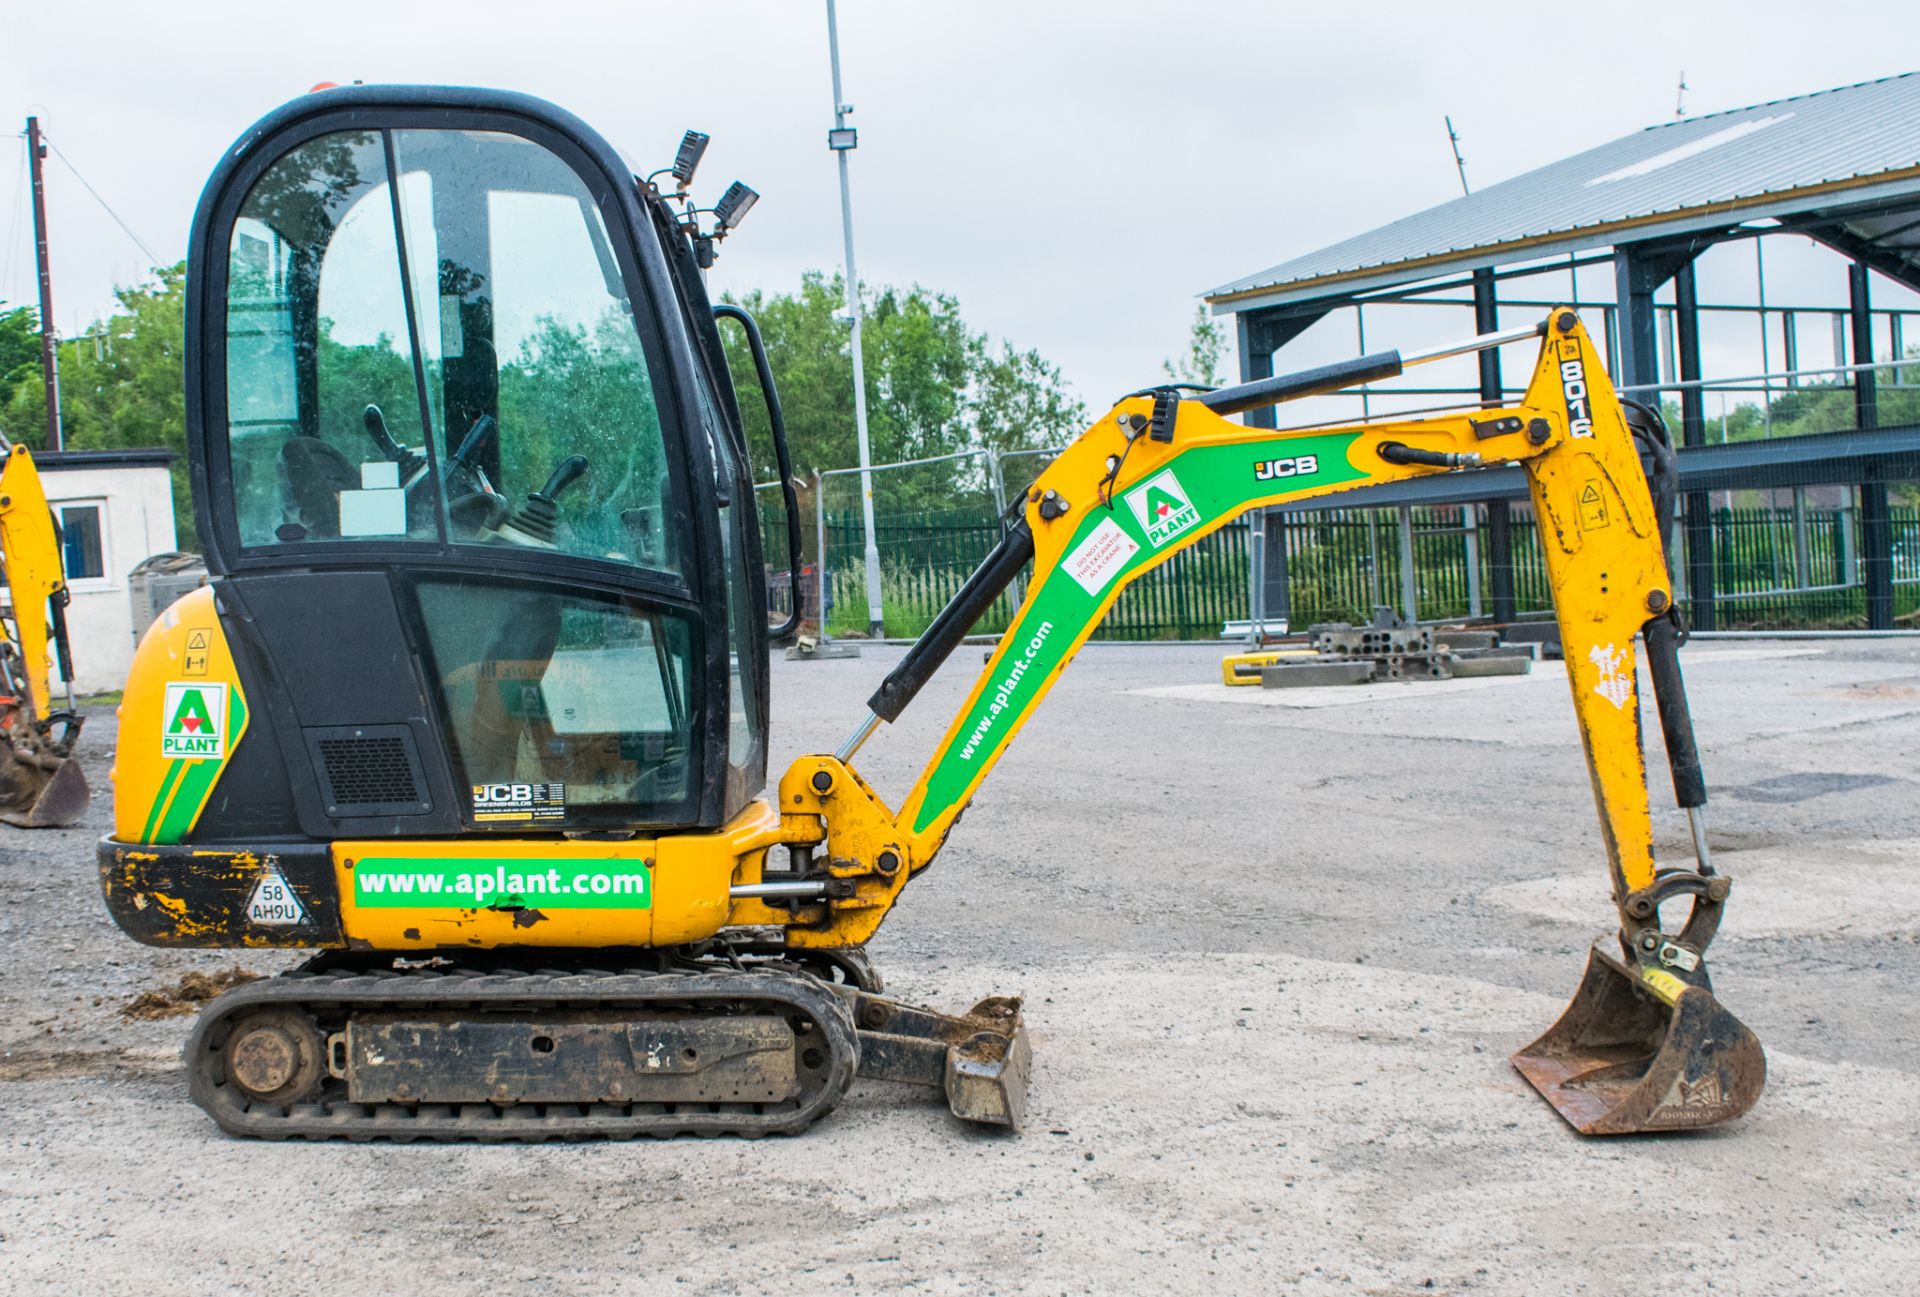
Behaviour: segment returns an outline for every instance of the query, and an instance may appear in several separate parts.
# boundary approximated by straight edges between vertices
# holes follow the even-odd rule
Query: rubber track
[[[185,1049],[191,1098],[229,1134],[270,1139],[523,1142],[686,1135],[751,1137],[799,1133],[832,1110],[849,1087],[858,1065],[857,1038],[849,1001],[806,972],[765,966],[667,972],[405,970],[292,972],[235,988],[214,999],[200,1015]],[[258,1007],[305,1010],[323,1021],[356,1012],[383,1010],[656,1008],[664,1006],[728,1013],[746,1011],[798,1014],[812,1022],[829,1054],[821,1068],[801,1070],[802,1094],[782,1104],[664,1103],[520,1104],[505,1108],[489,1103],[358,1104],[324,1094],[345,1084],[329,1079],[319,1099],[289,1106],[256,1103],[225,1082],[222,1052],[227,1026],[240,1012]]]

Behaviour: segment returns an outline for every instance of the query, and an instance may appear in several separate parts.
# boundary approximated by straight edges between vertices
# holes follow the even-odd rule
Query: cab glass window
[[[396,461],[368,429],[376,416],[417,440],[421,424],[384,151],[377,132],[331,134],[298,147],[273,165],[251,189],[231,235],[227,303],[227,373],[230,459],[238,526],[243,544],[264,545],[383,535],[437,538],[431,494],[414,490],[411,509]]]
[[[679,571],[674,493],[648,356],[605,221],[588,186],[565,160],[538,143],[506,133],[445,130],[333,133],[298,147],[266,171],[244,202],[230,245],[227,350],[230,456],[240,540],[250,546],[344,541],[425,542],[541,550],[661,571]]]
[[[687,822],[694,800],[690,752],[694,735],[688,700],[692,631],[684,617],[627,599],[571,595],[543,589],[468,581],[438,581],[419,584],[417,598],[453,752],[474,797],[471,818],[476,824],[529,828]],[[489,797],[498,786],[529,788],[520,797]]]

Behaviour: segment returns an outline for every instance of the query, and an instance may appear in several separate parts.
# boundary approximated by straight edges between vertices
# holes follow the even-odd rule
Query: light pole
[[[867,596],[869,615],[869,634],[877,638],[884,633],[879,556],[875,536],[871,459],[865,395],[859,284],[855,264],[848,157],[857,144],[857,131],[845,123],[852,106],[843,101],[834,0],[826,0],[835,124],[828,137],[829,148],[837,155],[845,248],[846,292],[850,322],[855,411],[861,489]]]
[[[47,149],[42,140],[37,117],[29,116],[26,123],[26,136],[30,162],[32,203],[39,293],[39,315],[46,412],[46,449],[56,451],[65,449],[60,401],[56,336],[53,311],[44,190],[43,165]]]

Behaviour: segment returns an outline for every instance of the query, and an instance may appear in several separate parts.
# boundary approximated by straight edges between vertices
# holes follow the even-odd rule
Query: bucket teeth
[[[1759,1097],[1765,1082],[1765,1056],[1754,1034],[1716,1001],[1702,972],[1689,982],[1658,970],[1638,971],[1601,947],[1594,948],[1580,986],[1565,1012],[1549,1031],[1511,1057],[1515,1067],[1568,1122],[1583,1134],[1616,1134],[1700,1128],[1731,1120],[1745,1113]]]

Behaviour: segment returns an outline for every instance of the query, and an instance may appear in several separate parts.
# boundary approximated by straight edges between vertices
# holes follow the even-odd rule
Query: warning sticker
[[[1611,524],[1604,496],[1599,488],[1598,479],[1589,479],[1582,488],[1578,498],[1581,529],[1585,531],[1593,531],[1607,528]]]
[[[270,856],[251,897],[248,908],[248,919],[258,926],[292,926],[307,923],[307,917],[304,907],[288,883],[275,858]]]
[[[205,630],[195,630],[190,633],[186,646],[183,663],[183,674],[189,676],[203,676],[207,675],[209,640],[209,633]]]
[[[1084,541],[1066,556],[1064,565],[1069,574],[1090,594],[1098,596],[1125,567],[1128,561],[1141,548],[1112,519],[1104,519],[1094,528]]]
[[[566,784],[557,783],[493,783],[472,785],[472,818],[477,823],[541,823],[563,821],[566,814]]]

